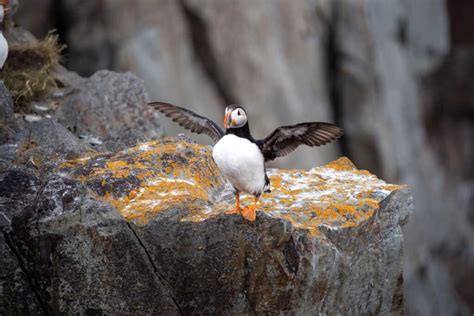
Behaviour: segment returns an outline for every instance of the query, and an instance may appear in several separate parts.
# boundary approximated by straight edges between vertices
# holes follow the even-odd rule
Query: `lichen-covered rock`
[[[323,313],[350,314],[403,313],[403,293],[402,260],[403,240],[401,228],[412,208],[411,196],[406,188],[388,184],[365,171],[357,170],[347,157],[311,170],[269,170],[273,192],[262,197],[255,222],[249,222],[236,215],[222,214],[234,204],[231,189],[214,164],[209,147],[172,139],[160,141],[144,143],[115,154],[101,154],[63,162],[57,168],[57,173],[44,180],[35,201],[27,208],[10,216],[12,228],[4,232],[11,242],[11,247],[24,262],[23,270],[31,279],[31,285],[45,310],[53,313],[64,314],[104,313],[165,314],[244,314],[267,313],[312,314]],[[0,177],[0,186],[8,186],[12,177]]]

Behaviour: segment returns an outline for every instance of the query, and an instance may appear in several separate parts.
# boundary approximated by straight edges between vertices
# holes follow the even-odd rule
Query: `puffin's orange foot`
[[[229,215],[234,214],[241,214],[242,210],[241,208],[236,208],[238,207],[234,208],[225,212],[225,214]]]
[[[249,221],[255,221],[256,217],[256,212],[255,207],[248,207],[243,209],[242,209],[241,213],[244,218]]]

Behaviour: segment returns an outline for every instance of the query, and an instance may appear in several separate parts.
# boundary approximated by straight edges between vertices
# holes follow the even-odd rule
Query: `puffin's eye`
[[[239,116],[241,115],[241,111],[239,109],[237,112],[238,117]]]

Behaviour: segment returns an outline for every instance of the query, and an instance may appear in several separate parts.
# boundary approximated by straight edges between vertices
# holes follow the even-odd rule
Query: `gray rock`
[[[347,132],[341,142],[344,150],[357,164],[391,181],[410,184],[417,203],[417,211],[404,232],[407,245],[405,273],[408,314],[467,313],[466,305],[473,301],[472,291],[474,223],[472,173],[472,125],[470,103],[472,53],[460,57],[456,41],[461,40],[472,46],[472,37],[465,16],[467,2],[438,0],[396,1],[260,1],[225,4],[214,0],[152,1],[100,0],[86,4],[77,0],[65,0],[55,9],[68,24],[63,30],[71,54],[70,65],[87,76],[103,66],[132,71],[143,79],[152,99],[167,101],[188,107],[219,122],[225,103],[240,102],[249,108],[256,137],[264,136],[276,126],[303,120],[332,120],[332,113]],[[337,146],[324,151],[301,151],[279,162],[281,166],[310,167],[337,155]],[[23,1],[24,8],[30,7],[32,30],[41,29],[38,20],[53,13],[36,1]],[[178,132],[175,125],[164,120],[165,131],[173,135]],[[104,146],[114,151],[124,146],[105,141]],[[207,138],[195,138],[204,143]],[[41,9],[47,12],[38,16]]]
[[[440,90],[444,94],[455,89],[435,87],[423,92],[425,99],[419,98],[424,87],[419,83],[419,78],[425,78],[435,71],[449,51],[448,27],[444,1],[412,1],[400,2],[368,1],[362,5],[351,1],[339,1],[333,6],[337,57],[337,80],[340,96],[343,125],[346,131],[346,143],[353,159],[363,167],[372,170],[393,182],[410,184],[415,199],[417,210],[404,231],[406,240],[405,273],[407,300],[407,313],[415,315],[444,314],[468,314],[468,308],[453,284],[458,271],[466,271],[460,267],[472,266],[472,246],[474,238],[472,226],[466,220],[470,209],[466,187],[456,183],[458,177],[444,168],[431,144],[441,142],[438,136],[434,142],[428,140],[425,122],[433,122],[428,119],[430,102],[426,98],[433,90],[435,97]],[[454,253],[463,253],[462,258],[471,258],[454,270],[452,261],[467,259],[456,259]],[[461,129],[457,119],[456,125],[450,127],[446,135],[452,135]],[[428,20],[420,17],[425,15],[434,18]],[[435,136],[439,131],[431,133]]]
[[[15,116],[13,112],[13,103],[10,94],[3,84],[0,84],[0,97],[2,104],[0,111],[0,137],[2,137],[0,144],[0,160],[2,165],[6,168],[10,168],[13,164],[26,166],[38,170],[44,171],[57,165],[59,159],[70,159],[77,158],[82,154],[94,151],[91,147],[81,141],[67,129],[52,118],[35,115],[19,115]]]
[[[130,314],[135,313],[177,315],[176,307],[166,287],[156,275],[132,230],[110,206],[95,201],[88,196],[86,188],[78,182],[53,177],[45,180],[41,190],[41,198],[24,209],[22,213],[12,217],[12,230],[3,234],[9,239],[18,256],[23,263],[22,271],[29,275],[31,285],[46,314],[68,314],[100,312]],[[34,304],[35,300],[22,294],[30,286],[24,286],[2,278],[6,299],[20,297],[16,301]],[[15,314],[21,312],[22,305],[15,307],[12,300],[6,307]],[[4,177],[1,182],[2,187],[9,186],[20,189],[10,181],[11,177]],[[38,304],[28,306],[37,314],[43,313]],[[19,287],[19,292],[15,292],[15,287]]]
[[[28,278],[20,266],[18,259],[15,254],[6,242],[4,234],[0,234],[0,264],[2,268],[0,271],[0,313],[3,315],[13,315],[17,314],[26,315],[43,315],[43,311],[35,294],[28,282]]]
[[[162,136],[162,131],[158,113],[146,106],[147,96],[142,81],[130,73],[123,74],[107,71],[99,71],[90,78],[82,80],[78,84],[68,88],[70,92],[58,98],[59,105],[54,114],[59,122],[75,134],[81,137],[97,137],[102,141],[115,142],[114,148],[123,148],[135,144],[139,141],[155,139]]]
[[[8,170],[0,179],[0,195],[6,199],[30,201],[20,211],[7,214],[12,225],[3,232],[22,264],[21,272],[29,276],[29,283],[44,312],[54,314],[236,314],[280,313],[299,314],[403,314],[403,288],[402,265],[403,240],[401,229],[413,207],[408,189],[386,184],[369,173],[357,170],[347,159],[341,159],[328,165],[308,171],[269,170],[274,192],[264,197],[255,222],[248,222],[239,215],[222,214],[233,202],[226,183],[212,162],[210,148],[180,140],[167,139],[159,142],[144,143],[113,155],[99,155],[64,163],[58,173],[42,179],[39,192],[32,201],[26,194],[37,190],[36,178]],[[7,293],[13,293],[12,283],[3,281]],[[41,313],[37,305],[30,304],[32,312]],[[23,185],[16,184],[21,179],[31,179]],[[2,188],[14,187],[10,193]]]
[[[326,314],[403,314],[403,280],[401,266],[402,242],[399,217],[405,218],[411,206],[406,191],[388,197],[376,216],[380,218],[355,229],[338,231],[326,230],[321,238],[311,238],[307,233],[288,224],[265,216],[259,217],[255,224],[250,224],[239,218],[231,218],[223,215],[197,224],[175,220],[161,220],[135,228],[158,269],[176,290],[177,302],[185,314],[203,313],[208,314],[238,313],[245,314],[274,313],[288,313],[297,315]]]
[[[0,83],[0,145],[6,143],[12,139],[14,134],[13,130],[15,128],[13,108],[13,104],[10,93],[6,88],[2,81]]]
[[[15,138],[9,143],[0,146],[0,159],[19,165],[23,165],[35,169],[43,171],[49,170],[56,166],[61,159],[70,159],[77,158],[82,155],[95,150],[80,140],[68,130],[52,118],[43,118],[38,116],[36,121],[27,121],[24,117],[20,117],[15,120],[17,126],[15,132]]]
[[[43,309],[33,286],[30,276],[27,272],[24,267],[25,262],[14,245],[9,235],[12,231],[12,220],[31,205],[39,190],[40,182],[38,178],[25,168],[16,168],[11,166],[7,169],[0,159],[0,265],[2,268],[0,270],[0,314],[5,315],[13,315],[17,314],[28,315],[43,315]]]

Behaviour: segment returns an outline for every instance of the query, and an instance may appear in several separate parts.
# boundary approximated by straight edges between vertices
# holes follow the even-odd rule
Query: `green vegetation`
[[[55,80],[51,74],[54,67],[59,64],[61,57],[61,52],[65,46],[58,43],[58,36],[51,32],[44,40],[24,43],[14,43],[10,45],[9,55],[3,69],[0,73],[0,78],[5,84],[11,93],[15,104],[15,111],[22,112],[28,112],[27,104],[32,101],[40,100],[46,96],[51,89],[57,87]]]

